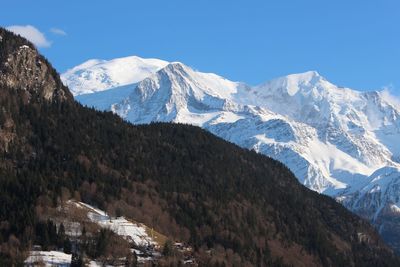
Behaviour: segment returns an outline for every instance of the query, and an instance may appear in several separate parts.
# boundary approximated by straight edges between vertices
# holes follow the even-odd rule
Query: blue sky
[[[212,0],[190,1],[186,0],[106,1],[15,1],[3,1],[0,22],[1,26],[22,25],[32,25],[45,35],[40,50],[52,63],[61,72],[88,59],[95,58],[107,59],[132,55],[158,58],[171,61],[180,61],[201,71],[217,73],[230,79],[243,81],[254,85],[278,76],[311,70],[316,70],[329,80],[339,85],[362,90],[378,89],[389,86],[393,94],[400,95],[400,0],[343,0],[329,1],[313,0],[239,1]]]

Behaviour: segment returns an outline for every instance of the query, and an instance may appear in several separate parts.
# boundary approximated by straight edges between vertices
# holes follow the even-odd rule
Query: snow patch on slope
[[[43,265],[47,267],[56,266],[69,266],[71,263],[72,258],[72,254],[67,254],[62,252],[56,251],[31,251],[29,257],[24,261],[25,265],[32,266],[43,266],[39,264],[45,264]]]
[[[132,222],[128,220],[123,217],[113,218],[108,215],[103,211],[87,204],[82,202],[76,202],[76,205],[89,209],[88,218],[103,228],[110,229],[118,235],[122,236],[128,240],[133,241],[137,246],[141,246],[158,245],[147,233],[144,225],[137,223]]]

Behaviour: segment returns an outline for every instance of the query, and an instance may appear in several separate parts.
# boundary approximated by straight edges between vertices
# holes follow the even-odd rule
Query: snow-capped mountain
[[[105,90],[110,88],[134,83],[140,81],[166,66],[169,62],[157,59],[145,59],[135,56],[131,56],[129,57],[119,58],[107,61],[95,59],[89,60],[73,68],[68,70],[63,74],[61,76],[62,81],[69,87],[73,95],[92,93]]]
[[[335,197],[351,209],[374,221],[388,205],[397,212],[400,208],[400,192],[397,186],[400,179],[400,147],[395,140],[400,140],[400,106],[383,92],[362,92],[336,86],[314,71],[282,77],[254,87],[238,82],[233,82],[214,74],[198,72],[181,63],[156,62],[160,63],[145,75],[141,72],[136,76],[135,69],[142,69],[137,65],[131,70],[124,66],[119,69],[111,61],[102,63],[103,77],[127,76],[145,77],[141,80],[135,79],[130,83],[119,82],[115,88],[108,78],[103,82],[96,76],[85,76],[85,83],[92,85],[90,91],[109,89],[101,92],[80,95],[75,98],[82,103],[103,110],[110,110],[129,121],[136,124],[148,123],[152,121],[166,121],[188,123],[200,126],[225,139],[247,148],[252,149],[276,159],[287,165],[304,185],[314,190]],[[63,75],[64,82],[69,85],[74,92],[81,92],[85,90],[82,83],[74,89],[75,82],[83,77],[81,73],[91,72],[93,68],[91,64],[86,68],[81,65]],[[108,74],[108,64],[112,65],[114,75]],[[142,62],[147,66],[147,60],[136,60]]]

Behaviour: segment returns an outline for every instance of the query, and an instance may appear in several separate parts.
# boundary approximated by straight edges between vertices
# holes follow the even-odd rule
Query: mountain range
[[[75,101],[69,89],[62,82],[57,72],[29,41],[0,27],[0,266],[21,266],[32,257],[43,255],[47,258],[57,253],[76,267],[99,261],[106,265],[135,265],[134,253],[138,245],[135,241],[122,239],[112,231],[102,228],[94,222],[88,222],[88,213],[76,207],[83,205],[104,215],[104,224],[112,224],[116,221],[147,226],[151,237],[155,232],[171,240],[179,240],[190,245],[193,258],[198,266],[399,266],[400,259],[382,240],[374,228],[369,223],[350,212],[331,198],[308,189],[301,184],[285,165],[267,156],[240,147],[195,126],[171,123],[130,124],[111,112],[104,112],[86,107]],[[171,83],[172,87],[183,80],[169,80],[170,72],[187,72],[183,64],[168,64],[154,74],[159,80],[147,80],[149,84],[138,83],[138,93],[143,92],[143,102],[154,97],[162,98],[166,95],[197,110],[223,108],[249,114],[254,107],[222,101],[211,93],[211,87],[203,93],[186,86],[178,93],[175,87],[166,94],[158,94],[159,90],[146,90]],[[159,266],[178,266],[186,263],[184,256],[179,254],[169,245],[158,251],[160,260],[151,264]],[[243,85],[229,82],[217,76],[199,74],[204,83],[186,78],[187,82],[200,87],[213,78],[215,86],[230,85],[232,90],[224,95],[234,99],[234,91]],[[159,109],[160,116],[179,113],[178,106],[171,102],[167,107]],[[123,97],[121,104],[114,106],[115,112],[125,110],[127,115],[131,115]],[[154,103],[136,117],[150,119],[149,112],[158,106]],[[194,110],[187,110],[184,116],[197,115]],[[198,123],[203,116],[193,117]]]
[[[257,86],[251,86],[241,82],[234,82],[212,73],[201,73],[179,62],[168,62],[156,59],[145,59],[133,56],[111,60],[90,60],[65,72],[61,77],[64,83],[69,86],[76,99],[83,104],[104,111],[111,111],[126,120],[135,124],[145,124],[156,121],[192,124],[201,127],[226,140],[276,159],[288,166],[302,184],[313,190],[333,197],[351,210],[372,222],[394,247],[398,248],[400,208],[400,146],[396,143],[400,138],[400,104],[385,91],[364,92],[334,85],[315,71],[289,75],[269,81]]]

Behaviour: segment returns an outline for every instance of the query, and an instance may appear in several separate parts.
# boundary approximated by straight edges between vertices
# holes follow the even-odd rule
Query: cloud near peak
[[[35,27],[31,25],[12,25],[7,27],[8,30],[20,35],[24,37],[30,41],[36,46],[41,48],[50,47],[51,45],[51,41],[47,40],[44,34]]]
[[[389,103],[400,108],[400,99],[399,95],[394,94],[394,89],[393,85],[388,85],[390,86],[384,86],[380,92],[381,96]]]
[[[58,28],[54,28],[54,27],[49,30],[54,34],[64,36],[68,35],[67,34],[64,30]]]

